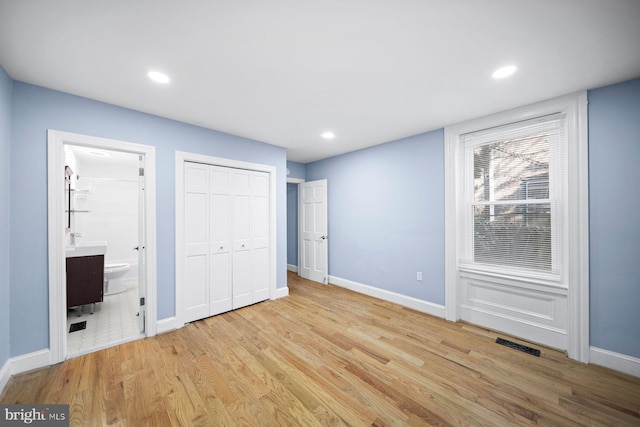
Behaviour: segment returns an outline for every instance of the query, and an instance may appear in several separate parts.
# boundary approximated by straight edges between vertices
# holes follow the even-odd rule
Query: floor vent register
[[[541,353],[540,350],[530,347],[526,346],[498,337],[496,339],[496,343],[534,356],[539,357]]]
[[[86,321],[81,321],[83,322],[79,322],[71,324],[69,332],[75,332],[77,331],[86,329]]]

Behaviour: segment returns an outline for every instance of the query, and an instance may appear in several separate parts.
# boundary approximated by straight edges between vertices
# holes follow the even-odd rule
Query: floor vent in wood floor
[[[75,332],[77,331],[86,329],[86,321],[81,321],[83,322],[74,323],[70,325],[70,329],[69,332]]]
[[[526,346],[507,340],[498,337],[496,339],[496,343],[519,351],[539,357],[541,353],[540,350],[530,347]]]

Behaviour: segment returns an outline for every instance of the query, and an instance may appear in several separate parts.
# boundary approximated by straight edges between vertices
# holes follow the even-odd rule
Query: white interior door
[[[146,240],[145,217],[146,217],[145,196],[145,162],[144,156],[139,155],[139,170],[138,213],[138,280],[139,300],[140,304],[139,311],[139,331],[144,334],[146,327]]]
[[[210,309],[209,262],[209,217],[208,213],[209,201],[209,166],[197,163],[185,162],[184,236],[185,242],[185,265],[183,283],[184,321],[189,322],[209,316]]]
[[[328,283],[328,255],[327,212],[327,180],[318,180],[301,183],[299,187],[299,197],[300,257],[299,274],[304,278],[321,283]]]

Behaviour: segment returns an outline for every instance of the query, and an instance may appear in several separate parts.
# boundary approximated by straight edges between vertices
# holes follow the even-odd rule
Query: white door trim
[[[184,325],[183,290],[182,278],[185,270],[184,259],[184,230],[180,224],[184,224],[184,162],[193,162],[226,167],[251,170],[269,173],[269,196],[270,234],[269,239],[270,261],[269,294],[269,298],[273,300],[278,298],[276,287],[277,279],[276,222],[276,167],[274,166],[253,163],[186,152],[176,151],[175,158],[175,280],[175,301],[176,327],[180,328]]]
[[[457,266],[458,254],[460,250],[457,226],[458,217],[457,200],[462,191],[462,184],[457,177],[457,166],[460,162],[459,135],[473,131],[494,127],[509,122],[515,122],[559,111],[571,112],[574,119],[568,122],[569,136],[568,156],[569,166],[568,189],[569,220],[567,238],[571,249],[567,258],[568,264],[568,343],[567,350],[570,358],[587,363],[589,359],[589,243],[588,220],[588,159],[587,96],[586,91],[570,95],[496,114],[445,128],[445,295],[446,319],[454,322],[460,319],[460,295]]]
[[[145,190],[147,242],[147,263],[146,267],[147,289],[146,303],[147,309],[147,336],[156,335],[156,285],[156,230],[155,147],[110,139],[53,130],[48,130],[48,247],[49,283],[49,331],[50,365],[64,361],[67,355],[66,308],[65,225],[64,167],[65,163],[63,144],[68,143],[75,145],[134,153],[145,156],[146,192]]]

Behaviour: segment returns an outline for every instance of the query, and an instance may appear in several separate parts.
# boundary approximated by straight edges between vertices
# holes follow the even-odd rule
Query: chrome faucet
[[[76,244],[76,237],[82,237],[82,234],[80,233],[76,233],[72,232],[71,234],[70,232],[70,244],[71,246],[75,246]]]

